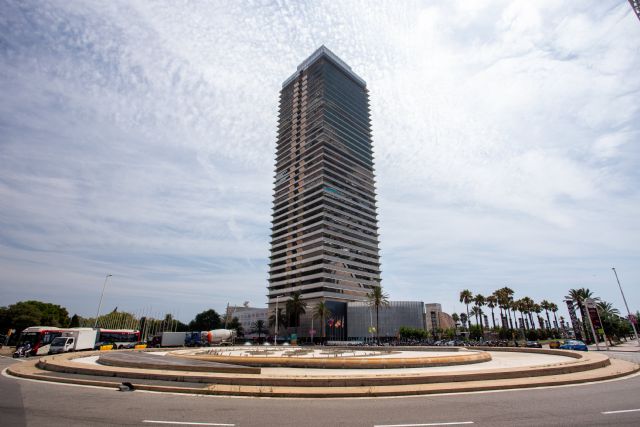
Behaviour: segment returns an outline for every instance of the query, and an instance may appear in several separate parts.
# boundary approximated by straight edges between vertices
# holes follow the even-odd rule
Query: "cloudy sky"
[[[29,298],[58,303],[82,315],[94,315],[105,275],[110,272],[104,308],[173,314],[186,321],[210,306],[220,311],[228,302],[265,306],[272,183],[280,83],[321,44],[328,46],[366,80],[371,95],[384,287],[394,300],[413,299],[441,303],[447,312],[463,310],[456,297],[462,288],[485,294],[508,284],[520,296],[560,301],[569,288],[584,286],[623,309],[611,267],[616,267],[633,309],[640,309],[640,23],[627,1],[506,1],[358,2],[352,1],[44,2],[0,0],[0,306]]]

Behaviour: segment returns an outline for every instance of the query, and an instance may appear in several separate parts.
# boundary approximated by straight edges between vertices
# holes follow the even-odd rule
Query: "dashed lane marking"
[[[205,426],[223,426],[234,427],[236,424],[217,423],[201,422],[192,422],[176,421],[154,420],[142,420],[143,423],[159,424],[170,425],[182,425]]]
[[[373,427],[415,427],[438,426],[462,425],[474,424],[474,421],[464,421],[462,422],[449,422],[433,423],[411,424],[405,424],[383,425],[376,425]]]
[[[630,409],[628,410],[624,410],[610,411],[600,412],[604,415],[617,414],[621,413],[640,412],[640,409]]]

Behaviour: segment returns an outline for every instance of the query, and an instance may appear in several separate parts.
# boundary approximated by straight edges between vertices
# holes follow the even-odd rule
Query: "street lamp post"
[[[106,275],[101,294],[99,301],[98,309],[97,312],[94,325],[94,329],[97,328],[98,320],[100,311],[107,282],[108,278],[112,276],[112,274],[107,274],[109,275]]]
[[[638,343],[638,346],[640,346],[640,340],[635,325],[631,320],[631,314],[623,291],[615,268],[612,267],[612,271],[613,270],[623,298],[628,315],[628,319],[631,324],[636,339]]]
[[[278,320],[279,316],[278,309],[279,296],[280,295],[276,296],[276,302],[275,321],[275,331],[274,342],[274,346],[277,345],[278,327]]]

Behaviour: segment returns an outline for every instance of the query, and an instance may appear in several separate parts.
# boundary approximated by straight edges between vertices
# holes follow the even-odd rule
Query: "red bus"
[[[113,349],[132,348],[140,341],[140,331],[128,329],[107,329],[99,328],[96,343],[96,349],[103,345],[113,344]]]
[[[16,349],[26,345],[30,345],[30,349],[28,355],[47,355],[49,350],[50,345],[54,338],[61,336],[66,329],[54,327],[38,326],[33,326],[23,330],[16,345]]]

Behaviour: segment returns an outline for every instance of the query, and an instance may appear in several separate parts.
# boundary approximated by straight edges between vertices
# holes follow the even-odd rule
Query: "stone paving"
[[[436,373],[477,371],[510,368],[519,368],[538,367],[575,362],[575,359],[570,357],[544,354],[488,352],[491,356],[492,360],[486,362],[470,364],[447,366],[438,366],[414,368],[367,369],[327,369],[291,368],[276,368],[262,367],[262,374],[266,376],[344,376],[373,374],[386,375],[401,375],[421,373]]]

